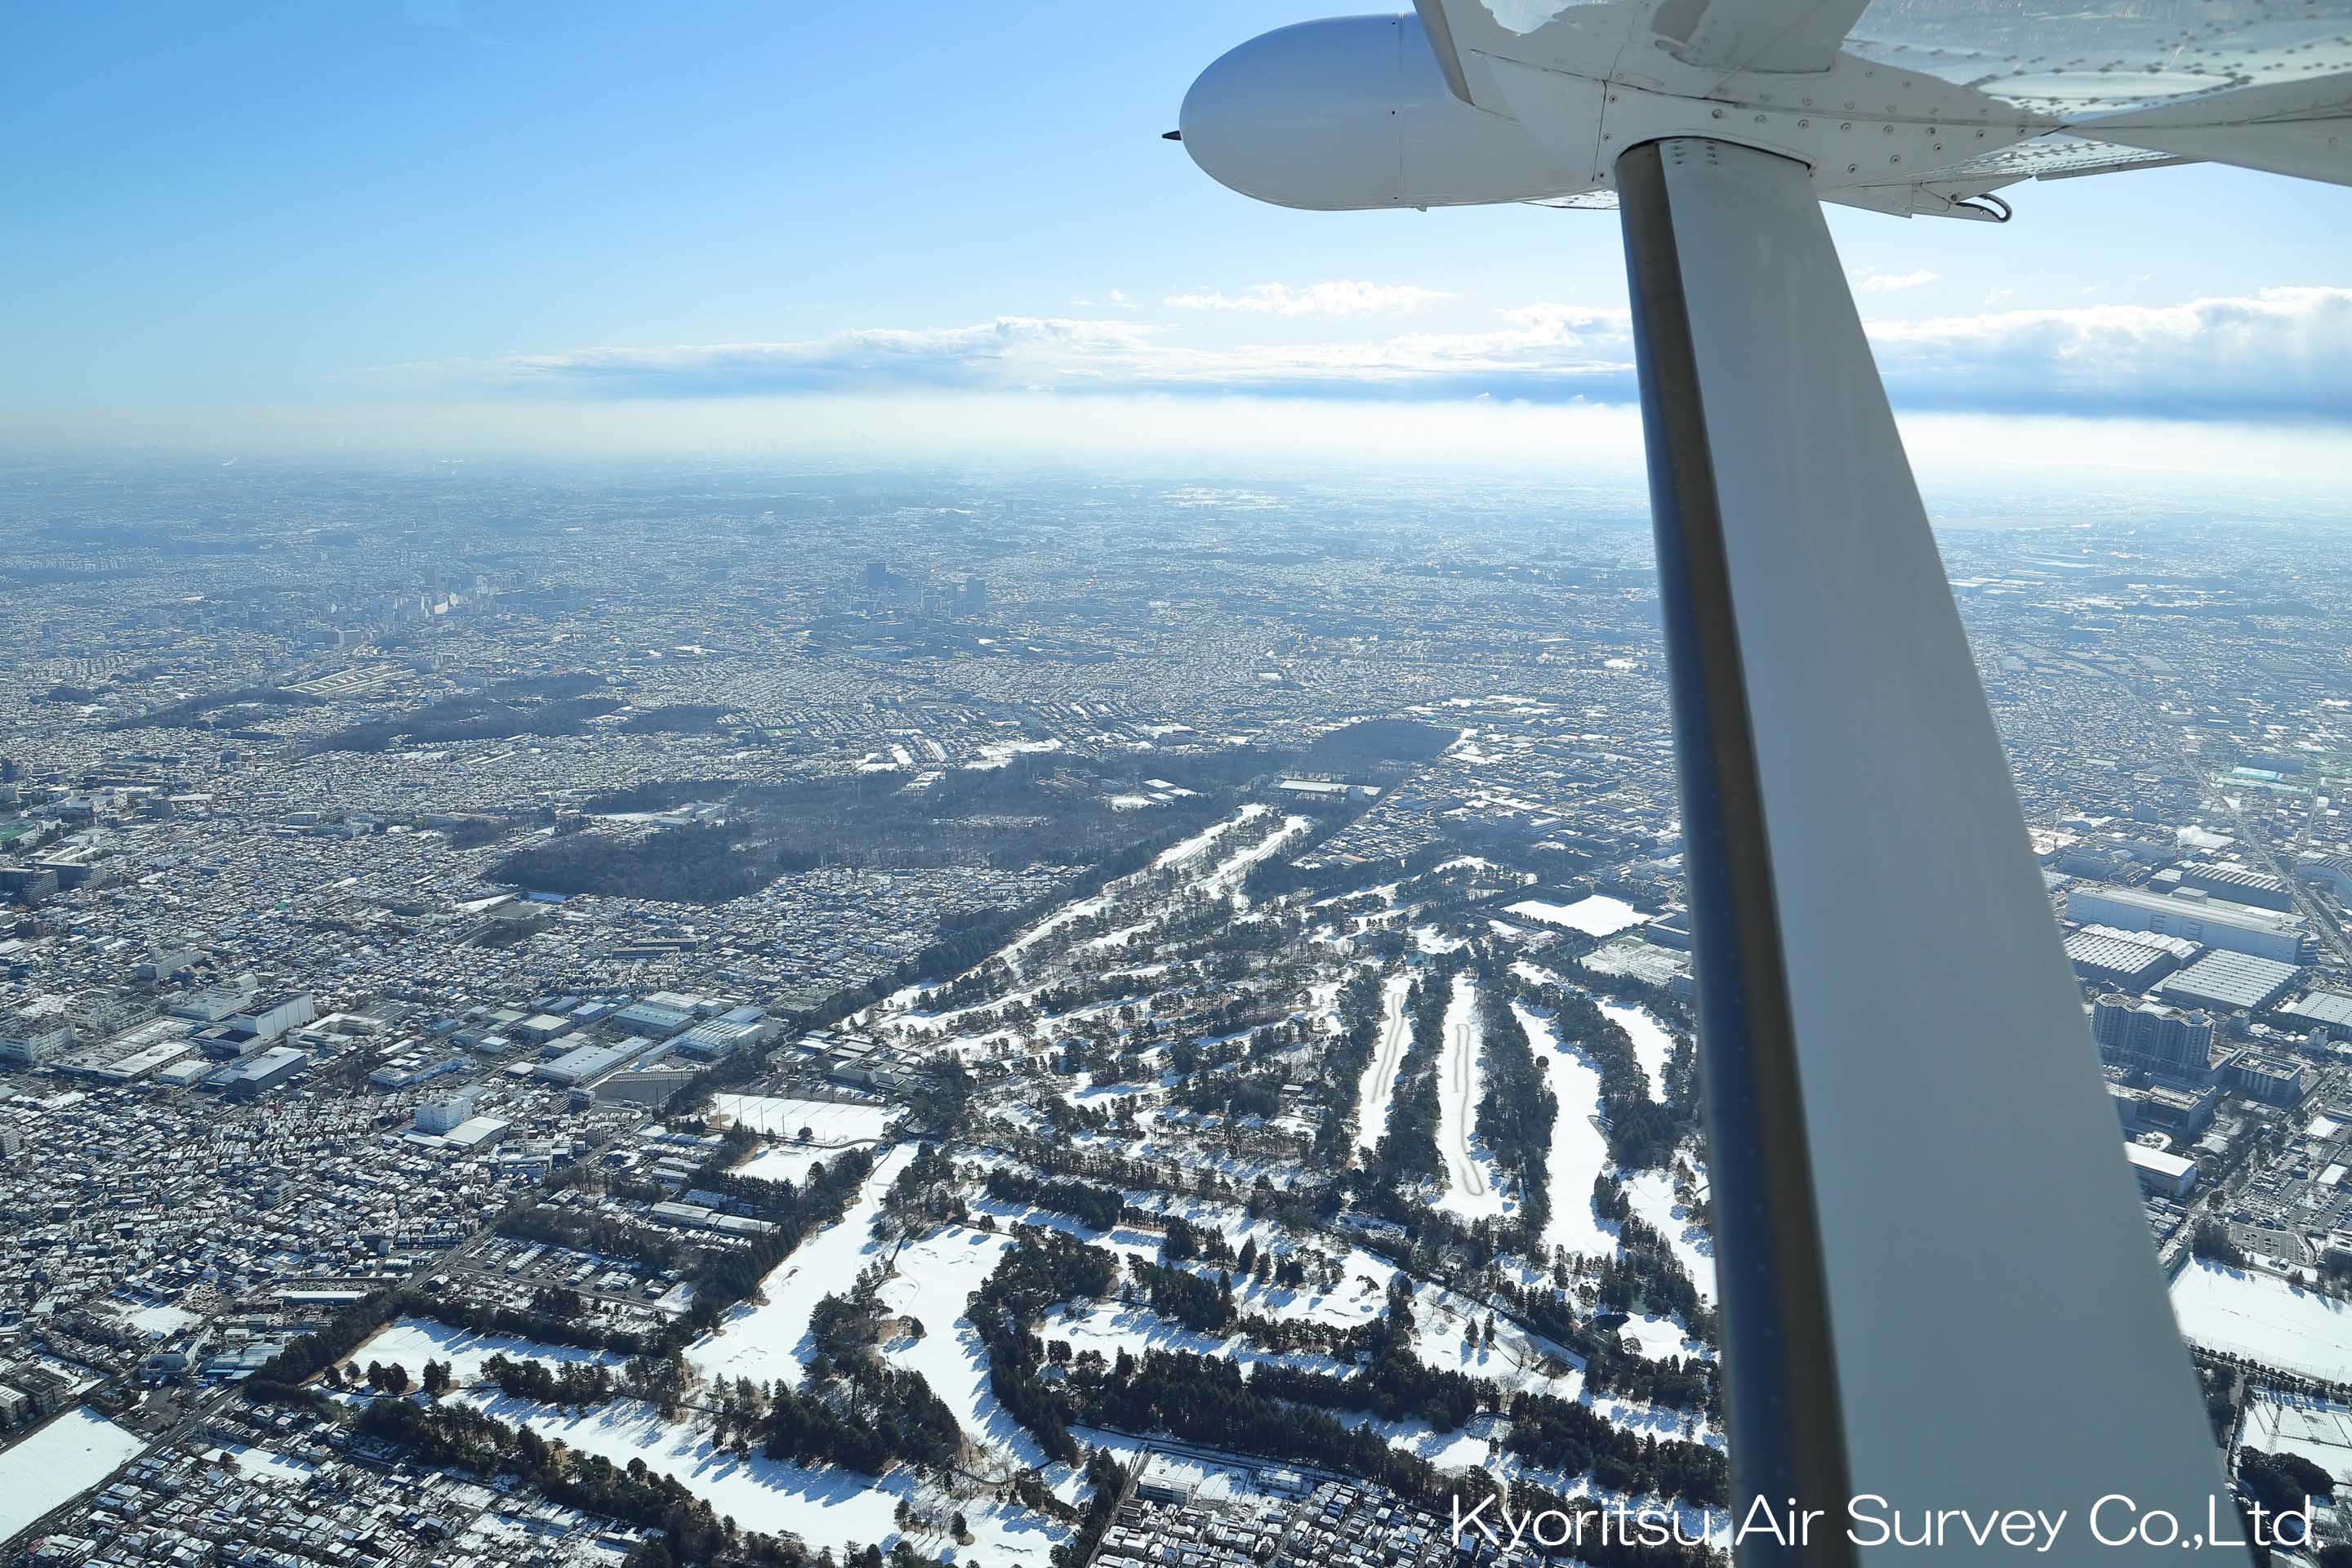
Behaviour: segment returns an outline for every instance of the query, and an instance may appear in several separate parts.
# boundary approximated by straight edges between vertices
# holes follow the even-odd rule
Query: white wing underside
[[[1914,184],[1926,184],[1931,193],[1966,199],[2031,179],[2053,180],[2139,169],[2168,167],[2192,161],[2179,155],[2056,134],[1983,154],[1916,183],[1823,193],[1828,198],[1853,205],[1880,206],[1883,195],[1887,210],[1909,211]],[[1602,188],[1525,204],[1567,210],[1614,210],[1619,204],[1614,190]]]
[[[1454,93],[1475,107],[1520,122],[1556,153],[1591,170],[1592,189],[1556,194],[1534,205],[1577,208],[1612,207],[1614,156],[1626,146],[1668,134],[1710,134],[1744,142],[1807,163],[1822,199],[1904,215],[1990,216],[1970,199],[2023,180],[2075,177],[2191,162],[2216,162],[2352,184],[2352,0],[2022,0],[1998,7],[1958,0],[1414,0]]]

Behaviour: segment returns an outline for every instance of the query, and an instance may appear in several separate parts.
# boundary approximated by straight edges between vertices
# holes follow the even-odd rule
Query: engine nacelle
[[[1515,121],[1466,105],[1451,92],[1417,16],[1333,17],[1279,28],[1237,47],[1206,68],[1188,92],[1180,114],[1181,142],[1204,174],[1243,195],[1297,209],[1339,210],[1486,204],[1556,197],[1594,188],[1590,170],[1574,169],[1549,155]]]

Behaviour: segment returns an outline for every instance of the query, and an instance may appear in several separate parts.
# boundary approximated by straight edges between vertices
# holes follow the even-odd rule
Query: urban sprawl
[[[581,471],[158,462],[146,469],[18,462],[6,476],[0,779],[0,1561],[53,1565],[819,1564],[838,1568],[1453,1568],[1541,1555],[1447,1527],[1456,1509],[1638,1510],[1675,1522],[1664,1545],[1579,1542],[1591,1565],[1720,1562],[1731,1535],[1683,873],[1649,535],[1639,496],[1433,480],[1309,484],[796,471],[777,466]],[[2065,516],[1941,536],[2180,1322],[2240,1491],[2351,1548],[2352,1183],[2351,558],[2319,523]],[[1928,886],[1860,890],[1898,926]]]

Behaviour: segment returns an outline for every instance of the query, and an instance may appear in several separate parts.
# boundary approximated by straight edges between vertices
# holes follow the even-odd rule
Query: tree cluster
[[[1521,983],[1523,1000],[1551,1012],[1563,1043],[1594,1065],[1601,1078],[1601,1112],[1610,1157],[1623,1170],[1633,1171],[1664,1165],[1697,1126],[1696,1100],[1655,1100],[1651,1076],[1637,1056],[1631,1037],[1583,991],[1553,983]]]
[[[1031,1206],[1071,1215],[1093,1229],[1106,1232],[1118,1225],[1128,1207],[1119,1191],[1074,1180],[1043,1180],[1006,1167],[992,1167],[982,1179],[983,1191],[998,1202]]]
[[[1389,1110],[1387,1124],[1370,1163],[1375,1181],[1392,1189],[1437,1179],[1443,1168],[1436,1141],[1440,1119],[1440,1074],[1444,1047],[1444,1021],[1452,994],[1453,967],[1441,960],[1409,992],[1405,1007],[1412,1038],[1401,1063]]]
[[[1475,1113],[1475,1127],[1501,1168],[1515,1174],[1522,1194],[1517,1218],[1532,1253],[1539,1247],[1548,1223],[1550,1203],[1548,1174],[1551,1139],[1559,1106],[1538,1067],[1528,1034],[1496,974],[1484,975],[1477,993],[1485,1075],[1484,1092]]]
[[[1633,1432],[1614,1425],[1588,1405],[1546,1394],[1521,1392],[1513,1395],[1509,1406],[1510,1425],[1505,1446],[1507,1451],[1542,1468],[1574,1474],[1590,1474],[1602,1489],[1632,1495],[1678,1498],[1700,1507],[1726,1508],[1729,1499],[1729,1479],[1724,1455],[1702,1444]]]
[[[677,1481],[634,1458],[625,1467],[546,1441],[527,1427],[513,1427],[460,1402],[424,1406],[404,1399],[375,1400],[356,1417],[355,1435],[400,1450],[414,1462],[428,1468],[465,1469],[485,1479],[513,1475],[558,1504],[661,1533],[662,1561],[682,1564],[753,1564],[762,1568],[799,1568],[807,1558],[797,1540],[740,1531]]]
[[[1015,1420],[1032,1433],[1049,1458],[1065,1462],[1076,1458],[1077,1447],[1068,1432],[1065,1397],[1039,1375],[1045,1352],[1033,1329],[1045,1310],[1059,1302],[1098,1299],[1109,1291],[1119,1272],[1118,1255],[1060,1232],[1023,1227],[984,1284],[969,1297],[966,1314],[983,1342],[989,1358],[992,1391]]]

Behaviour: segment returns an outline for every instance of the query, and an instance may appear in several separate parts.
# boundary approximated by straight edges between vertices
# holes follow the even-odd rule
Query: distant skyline
[[[1615,216],[1523,207],[1318,216],[1261,206],[1214,185],[1160,136],[1200,68],[1256,31],[1339,8],[1312,0],[1211,0],[1177,8],[907,6],[887,23],[862,7],[412,3],[404,6],[261,4],[208,11],[150,3],[14,10],[0,25],[0,128],[15,153],[0,353],[0,439],[545,448],[845,443],[952,451],[977,442],[1124,448],[1421,443],[1435,457],[1622,447],[1633,383]],[[2073,416],[2198,426],[2171,438],[2119,436],[2114,450],[2322,477],[2352,453],[2352,191],[2220,168],[2178,168],[2012,189],[2018,219],[2006,228],[1829,210],[1894,395],[1930,441],[1966,453],[1972,420]],[[2085,455],[2053,425],[2039,439],[2054,458]]]

